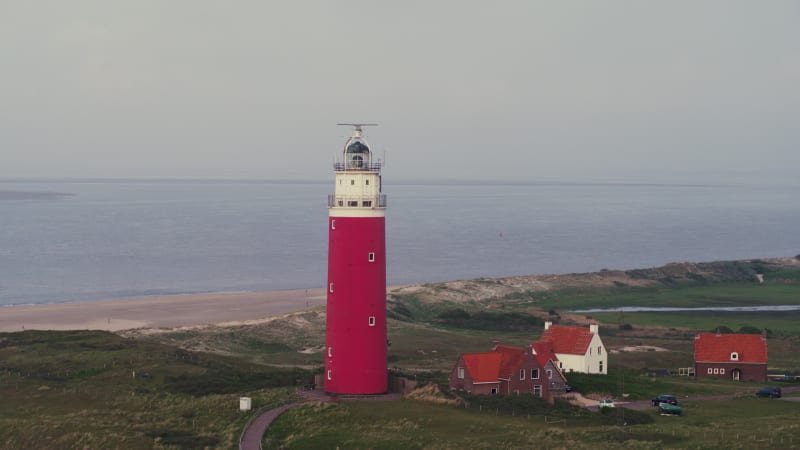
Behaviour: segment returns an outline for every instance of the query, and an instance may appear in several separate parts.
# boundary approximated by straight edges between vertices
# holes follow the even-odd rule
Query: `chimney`
[[[545,321],[544,324],[544,330],[548,330],[552,325],[552,321]]]
[[[594,334],[599,335],[599,325],[597,324],[590,324],[590,333]]]

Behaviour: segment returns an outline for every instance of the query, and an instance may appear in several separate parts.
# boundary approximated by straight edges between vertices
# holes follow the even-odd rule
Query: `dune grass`
[[[236,447],[242,428],[251,415],[238,412],[239,397],[245,395],[253,398],[255,408],[288,401],[293,395],[293,389],[273,388],[280,385],[293,385],[297,376],[307,376],[306,372],[291,370],[278,371],[228,357],[188,352],[164,345],[131,341],[109,333],[86,331],[56,332],[27,331],[18,333],[0,333],[0,448],[226,448]]]
[[[800,444],[800,428],[795,419],[797,405],[786,401],[773,401],[751,398],[686,404],[684,417],[660,417],[654,411],[630,412],[620,407],[605,417],[598,413],[581,412],[573,417],[519,414],[515,416],[500,414],[489,408],[482,409],[435,405],[411,401],[325,404],[297,408],[279,417],[264,437],[264,448],[303,449],[307,448],[400,449],[474,448],[479,449],[520,448],[569,448],[578,449],[619,448],[790,448]],[[633,426],[625,420],[626,414],[631,417],[643,414],[652,416],[653,422]]]

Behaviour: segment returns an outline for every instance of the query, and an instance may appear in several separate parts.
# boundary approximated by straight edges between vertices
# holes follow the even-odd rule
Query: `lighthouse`
[[[328,197],[328,229],[329,233],[326,338],[324,383],[326,392],[334,394],[361,395],[386,393],[388,384],[387,356],[385,220],[386,197],[381,192],[381,161],[373,159],[373,154],[362,133],[362,128],[377,124],[339,124],[353,127],[353,134],[345,143],[340,160],[334,163],[335,179],[334,193]]]

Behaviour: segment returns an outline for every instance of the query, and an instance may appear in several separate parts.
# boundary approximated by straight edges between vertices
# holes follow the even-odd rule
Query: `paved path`
[[[402,394],[397,393],[371,396],[348,396],[342,397],[330,396],[319,390],[314,390],[310,391],[300,391],[299,393],[306,401],[287,404],[274,409],[268,410],[248,423],[247,427],[242,435],[240,443],[240,450],[260,450],[263,436],[266,430],[269,426],[279,415],[288,410],[310,402],[354,401],[380,401],[397,400],[402,398]]]
[[[288,410],[304,404],[300,402],[295,402],[281,406],[277,408],[266,411],[249,423],[241,438],[240,445],[240,450],[260,450],[262,438],[264,433],[268,427],[279,415]]]
[[[735,398],[743,396],[741,394],[716,394],[712,395],[703,395],[692,397],[678,397],[679,402],[683,402],[715,400],[722,400]],[[626,402],[626,401],[615,402],[616,406],[639,410],[648,410],[656,408],[652,405],[652,400],[638,400]],[[782,393],[800,392],[800,386],[773,384],[774,385],[782,388]],[[597,404],[585,405],[586,409],[596,410],[598,409]],[[744,396],[753,396],[756,389],[753,389],[751,394],[744,394]]]

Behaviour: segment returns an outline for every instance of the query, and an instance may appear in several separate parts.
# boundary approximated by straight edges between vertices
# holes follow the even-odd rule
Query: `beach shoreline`
[[[227,292],[155,296],[121,299],[7,306],[0,308],[0,332],[11,332],[29,330],[92,330],[119,331],[140,328],[171,328],[251,321],[305,310],[325,305],[327,292],[322,288],[250,292]]]

